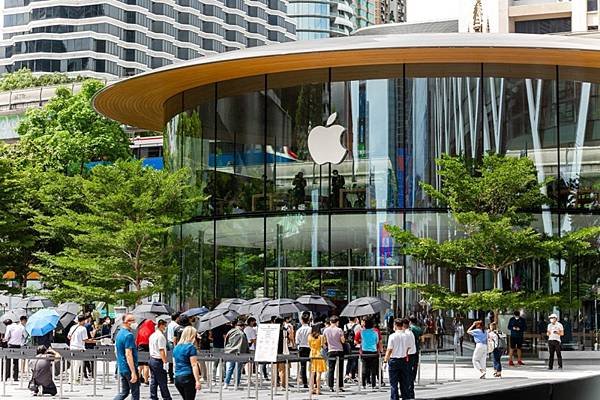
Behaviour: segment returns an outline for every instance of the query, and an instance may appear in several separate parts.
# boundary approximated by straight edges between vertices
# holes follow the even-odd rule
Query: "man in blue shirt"
[[[525,318],[521,318],[520,311],[516,310],[518,311],[514,311],[514,315],[509,321],[508,325],[508,329],[510,333],[509,366],[514,366],[513,359],[513,355],[515,348],[517,352],[517,359],[519,365],[525,365],[522,361],[522,349],[524,334],[526,331],[526,323]]]
[[[122,327],[116,337],[115,344],[117,363],[118,370],[121,382],[121,392],[114,397],[114,400],[125,400],[131,392],[132,400],[139,400],[140,396],[140,385],[137,374],[138,364],[138,355],[134,337],[132,330],[135,329],[135,318],[133,314],[124,314]]]

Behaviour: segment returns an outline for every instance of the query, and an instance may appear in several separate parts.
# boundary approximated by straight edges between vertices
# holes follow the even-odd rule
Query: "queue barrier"
[[[313,398],[312,391],[313,377],[310,373],[310,363],[317,358],[301,357],[295,352],[289,355],[278,355],[276,361],[271,363],[255,362],[253,354],[229,354],[217,352],[201,351],[197,357],[199,362],[210,363],[211,368],[206,367],[207,375],[206,380],[208,384],[210,393],[214,393],[212,383],[213,379],[218,385],[219,400],[223,399],[223,392],[226,363],[235,363],[233,376],[235,389],[238,389],[237,373],[244,364],[252,366],[251,372],[248,376],[246,389],[248,398],[258,399],[259,389],[262,385],[262,376],[259,371],[261,366],[266,364],[271,366],[271,374],[270,397],[277,395],[276,375],[278,371],[275,365],[285,363],[285,399],[289,399],[289,374],[290,364],[307,362],[307,370],[310,375],[309,386],[309,399]],[[65,383],[64,375],[69,365],[69,392],[75,392],[74,385],[73,366],[74,362],[89,362],[93,363],[92,370],[93,392],[92,397],[100,397],[97,393],[98,363],[102,364],[103,368],[101,384],[103,389],[108,389],[111,377],[109,370],[109,363],[116,361],[114,346],[97,346],[97,347],[80,351],[64,349],[53,349],[59,354],[60,358],[48,357],[52,361],[58,361],[58,380],[57,395],[59,400],[64,399]],[[0,348],[0,377],[4,378],[9,359],[16,359],[26,361],[36,359],[36,347],[24,347],[22,348]],[[362,386],[362,368],[363,360],[370,358],[378,358],[378,390],[381,391],[384,378],[383,373],[383,359],[382,354],[360,354],[356,352],[351,354],[344,355],[341,359],[345,361],[352,359],[358,359],[359,393]],[[420,350],[417,385],[420,385],[420,370],[424,360],[423,355],[434,354],[435,377],[434,384],[439,384],[438,374],[439,358],[440,353],[453,353],[453,380],[456,381],[456,349],[443,349]],[[340,358],[336,357],[334,376],[335,395],[339,397],[342,385],[338,379],[339,368],[344,368],[340,363]],[[25,374],[20,373],[20,389],[23,389],[24,379],[29,380],[29,367],[25,366]],[[149,360],[149,352],[138,352],[138,361],[145,362]],[[6,389],[7,380],[3,379],[2,390],[2,398],[7,398]],[[215,362],[218,366],[219,376],[212,376]],[[255,372],[254,383],[254,391],[252,391],[252,372]],[[172,352],[168,350],[167,355],[168,360],[172,360]],[[116,378],[117,390],[120,391],[120,380]]]

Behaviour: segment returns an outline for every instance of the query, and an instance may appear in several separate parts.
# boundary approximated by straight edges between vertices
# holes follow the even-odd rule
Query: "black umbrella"
[[[259,322],[265,322],[270,321],[272,317],[284,317],[293,315],[304,311],[308,311],[307,307],[295,300],[283,298],[269,301],[263,307],[258,316]]]
[[[376,314],[385,310],[391,307],[390,303],[382,299],[374,297],[362,297],[356,299],[352,301],[344,308],[340,314],[340,316],[351,317],[355,317]]]
[[[32,297],[21,299],[14,308],[21,308],[27,310],[55,307],[56,304],[47,298],[39,296],[32,296]]]
[[[240,315],[236,312],[231,310],[223,309],[214,310],[204,315],[199,319],[198,324],[198,331],[203,332],[207,331],[226,324],[230,323],[235,320]]]
[[[336,307],[334,303],[327,299],[321,296],[315,295],[303,295],[298,298],[297,301],[307,307],[311,311],[316,312],[325,313],[332,309]]]
[[[3,322],[10,319],[13,323],[19,323],[20,319],[22,316],[26,316],[27,314],[26,310],[21,308],[17,308],[11,310],[0,316],[0,333],[5,333],[6,329],[6,325]]]
[[[196,316],[203,315],[209,312],[209,310],[205,307],[196,307],[198,308],[193,308],[186,311],[181,314],[184,315],[188,317],[192,317]]]
[[[255,315],[259,314],[263,307],[264,307],[265,303],[271,300],[270,298],[263,297],[253,298],[255,299],[246,300],[243,304],[238,307],[238,313],[242,315]]]
[[[59,325],[64,329],[70,324],[76,320],[77,314],[69,312],[70,311],[59,311],[57,308],[56,310],[59,315]]]
[[[59,315],[63,312],[67,312],[76,315],[81,311],[81,307],[79,304],[72,302],[67,302],[59,304],[56,310]]]
[[[166,304],[158,302],[151,302],[147,303],[143,303],[134,308],[131,313],[135,315],[137,318],[146,319],[153,319],[159,315],[169,314],[173,314],[174,310]]]
[[[231,298],[233,299],[228,299],[223,301],[218,305],[215,308],[215,310],[223,310],[221,309],[236,311],[239,315],[239,307],[243,305],[245,302],[245,300],[237,298]]]

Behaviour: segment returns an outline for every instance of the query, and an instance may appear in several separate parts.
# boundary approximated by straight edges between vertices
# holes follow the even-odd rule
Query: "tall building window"
[[[598,0],[588,0],[587,3],[587,10],[590,11],[597,11],[598,9]]]
[[[546,19],[523,21],[515,21],[515,33],[541,34],[571,32],[571,17],[566,18],[558,18]]]

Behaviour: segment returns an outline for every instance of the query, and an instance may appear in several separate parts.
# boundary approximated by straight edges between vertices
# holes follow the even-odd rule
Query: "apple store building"
[[[420,306],[417,295],[407,290],[379,290],[384,286],[405,282],[438,283],[458,292],[492,288],[492,277],[481,271],[449,271],[431,268],[399,253],[385,226],[394,224],[417,235],[441,241],[461,234],[446,210],[423,192],[419,182],[440,186],[435,160],[443,154],[461,155],[475,161],[488,152],[533,159],[540,179],[555,178],[546,189],[554,204],[546,209],[534,210],[536,228],[548,235],[558,235],[581,227],[600,223],[600,41],[573,37],[508,34],[424,34],[379,35],[375,33],[352,37],[278,44],[225,53],[176,64],[112,84],[95,97],[96,110],[127,125],[164,132],[165,168],[189,168],[193,181],[208,198],[198,205],[196,217],[176,228],[177,234],[191,240],[180,258],[181,275],[172,292],[187,305],[211,305],[223,298],[283,297],[294,298],[306,294],[321,294],[341,305],[359,296],[384,296],[402,311],[415,310]],[[510,268],[502,278],[503,287],[534,289],[567,281],[568,264],[530,261]]]

